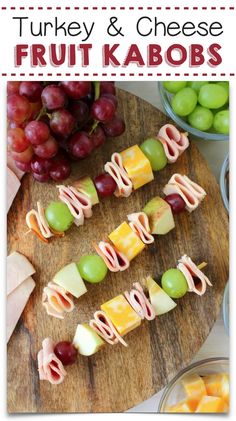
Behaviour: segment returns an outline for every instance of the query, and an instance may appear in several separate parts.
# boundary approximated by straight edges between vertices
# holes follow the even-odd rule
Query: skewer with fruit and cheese
[[[72,263],[64,267],[56,274],[54,278],[43,291],[43,304],[48,314],[55,317],[63,318],[64,313],[69,312],[73,310],[73,301],[72,296],[78,298],[87,291],[84,281],[92,283],[97,283],[103,281],[107,274],[108,270],[112,272],[124,271],[129,268],[131,262],[146,246],[154,242],[154,235],[165,235],[175,227],[173,213],[177,213],[185,209],[185,208],[191,212],[196,209],[200,202],[204,198],[206,193],[202,188],[185,176],[178,174],[174,174],[167,185],[163,189],[164,193],[170,185],[173,192],[177,189],[182,194],[176,202],[175,194],[167,196],[166,200],[160,197],[155,197],[146,204],[142,211],[131,214],[127,216],[128,222],[124,221],[113,231],[108,235],[108,239],[101,241],[97,244],[93,244],[97,255],[83,255],[78,263]],[[203,278],[201,288],[196,289],[193,280],[193,275],[195,268],[191,267],[192,263],[183,259],[179,264],[180,270],[188,280],[189,290],[194,290],[199,296],[205,293],[207,283]],[[166,201],[169,199],[170,204]]]
[[[40,379],[47,380],[53,384],[63,381],[66,374],[64,367],[75,362],[77,353],[86,356],[90,356],[94,354],[107,344],[112,345],[121,344],[128,347],[128,343],[124,340],[124,336],[141,325],[144,319],[150,321],[174,309],[177,305],[173,299],[181,298],[186,294],[188,290],[196,292],[191,286],[188,277],[180,264],[185,266],[191,275],[196,289],[200,283],[200,291],[204,283],[210,285],[210,281],[203,273],[200,268],[206,265],[206,262],[198,266],[187,256],[185,255],[178,260],[177,268],[172,268],[163,273],[160,286],[149,275],[144,281],[148,294],[145,293],[144,288],[138,281],[134,283],[130,292],[126,291],[107,301],[101,305],[100,309],[95,312],[92,319],[87,323],[77,325],[75,335],[72,343],[63,341],[56,344],[49,338],[43,341],[43,350],[39,351],[38,359]],[[56,382],[51,366],[52,361],[56,362],[59,371]],[[61,285],[65,282],[59,271],[60,276],[55,280]],[[46,341],[50,346],[50,359],[47,353]],[[74,263],[73,267],[72,271],[76,270]],[[80,276],[78,271],[76,276]],[[67,275],[65,279],[70,278]]]
[[[119,153],[115,152],[111,157],[111,160],[104,165],[105,172],[97,176],[94,181],[88,176],[83,177],[76,182],[69,186],[58,185],[60,202],[51,202],[44,211],[43,207],[38,202],[38,210],[31,210],[26,216],[26,222],[30,230],[37,235],[39,239],[47,243],[52,236],[59,235],[63,235],[71,226],[73,222],[78,226],[83,224],[85,219],[92,217],[92,206],[99,203],[99,198],[109,197],[113,194],[118,197],[129,197],[133,191],[152,181],[154,177],[153,171],[158,171],[164,168],[167,163],[173,164],[189,145],[189,141],[186,133],[182,133],[174,126],[170,124],[165,124],[159,131],[157,138],[151,138],[147,139],[139,146],[136,144]]]

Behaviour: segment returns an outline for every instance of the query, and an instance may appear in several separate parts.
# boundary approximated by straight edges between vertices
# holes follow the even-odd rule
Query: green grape
[[[107,274],[107,267],[103,260],[100,256],[96,255],[86,255],[82,257],[77,265],[79,272],[82,278],[88,282],[93,283],[98,283],[102,281],[103,281]]]
[[[172,298],[180,298],[184,296],[188,290],[188,285],[186,279],[180,270],[171,268],[164,273],[161,280],[163,290]]]
[[[220,85],[218,84],[213,83],[209,83],[203,86],[202,86],[199,92],[198,101],[202,106],[207,108],[214,109],[221,107],[226,103],[228,99],[228,95],[226,89]]]
[[[229,134],[229,121],[230,117],[229,114],[229,110],[222,110],[224,111],[219,111],[214,117],[213,126],[217,133],[226,134],[226,135]]]
[[[167,160],[162,143],[158,140],[153,138],[149,138],[144,141],[140,146],[140,147],[142,151],[148,159],[150,161],[151,165],[153,171],[157,171],[163,169],[167,164]]]
[[[182,81],[164,81],[163,84],[164,88],[169,92],[172,93],[176,93],[182,89],[182,88],[186,87],[187,83],[188,82]]]
[[[216,83],[221,86],[226,90],[228,97],[229,99],[229,82],[227,81],[223,81]]]
[[[73,223],[74,219],[66,204],[65,204],[61,202],[51,202],[48,206],[45,211],[45,216],[48,223],[51,228],[57,231],[63,232],[69,229],[70,227]]]
[[[201,87],[207,83],[209,82],[203,81],[191,81],[187,83],[187,87],[188,86],[194,90],[198,95],[199,92]]]
[[[189,115],[194,109],[197,103],[197,96],[196,92],[192,89],[188,87],[182,89],[178,92],[176,94],[172,99],[171,104],[174,112],[178,115],[182,117]]]
[[[193,111],[188,117],[188,121],[191,126],[199,130],[204,131],[208,130],[212,125],[213,123],[213,113],[207,108],[202,107],[197,105]]]

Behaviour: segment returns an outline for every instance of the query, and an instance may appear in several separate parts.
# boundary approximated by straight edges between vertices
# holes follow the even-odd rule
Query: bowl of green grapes
[[[229,108],[229,81],[212,82],[206,81],[165,81],[158,83],[159,90],[163,105],[166,112],[176,124],[196,137],[204,140],[225,141],[229,139],[229,127],[230,123]]]

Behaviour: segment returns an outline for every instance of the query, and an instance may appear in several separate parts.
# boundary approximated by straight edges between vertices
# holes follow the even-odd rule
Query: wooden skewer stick
[[[200,270],[206,267],[207,265],[207,263],[205,262],[203,262],[198,265],[197,266],[199,270]]]

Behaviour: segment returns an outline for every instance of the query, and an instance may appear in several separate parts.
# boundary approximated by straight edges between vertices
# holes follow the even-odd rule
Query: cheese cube
[[[198,413],[213,413],[224,412],[225,410],[225,403],[223,399],[219,397],[207,396],[203,396],[200,402],[199,403],[197,408],[195,412]]]
[[[216,374],[212,374],[204,377],[203,379],[206,387],[207,395],[221,397],[228,403],[229,401],[229,375],[226,373],[218,373]]]
[[[122,159],[123,165],[128,175],[132,182],[134,189],[137,189],[146,184],[154,179],[152,168],[150,162],[139,147],[138,145],[135,145],[121,152]]]
[[[104,304],[101,305],[102,312],[103,310],[111,320],[120,335],[124,335],[137,327],[141,324],[141,319],[138,315],[133,309],[123,295],[119,295]]]
[[[145,245],[138,236],[125,221],[120,226],[113,231],[109,236],[109,238],[117,249],[125,255],[128,259],[130,261],[138,254],[144,249]]]
[[[197,374],[193,373],[183,378],[182,383],[183,386],[187,395],[187,396],[200,400],[203,396],[207,394],[205,385],[203,379]]]

